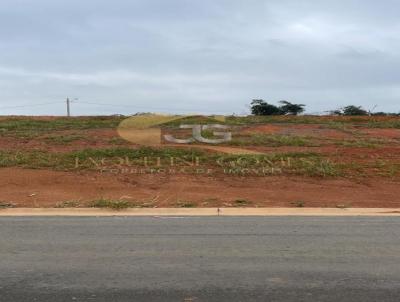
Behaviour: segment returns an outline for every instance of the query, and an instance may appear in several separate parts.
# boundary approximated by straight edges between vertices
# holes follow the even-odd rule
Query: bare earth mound
[[[357,120],[314,117],[295,117],[255,122],[247,120],[243,124],[239,118],[232,120],[234,138],[231,143],[199,149],[194,145],[192,150],[170,146],[165,149],[153,150],[135,146],[121,139],[114,130],[122,119],[118,117],[42,118],[1,117],[0,122],[0,207],[78,207],[93,206],[98,201],[126,202],[131,207],[359,207],[400,208],[400,118],[383,119],[363,118]],[[169,165],[172,159],[192,168],[189,172],[176,168],[172,174],[164,167],[153,167],[158,159]],[[193,173],[191,160],[200,157],[202,173]],[[235,152],[235,148],[245,148],[250,151],[243,158]],[[260,165],[268,166],[268,173],[259,175]],[[128,165],[130,173],[126,173],[122,164]],[[221,157],[227,166],[219,166]]]

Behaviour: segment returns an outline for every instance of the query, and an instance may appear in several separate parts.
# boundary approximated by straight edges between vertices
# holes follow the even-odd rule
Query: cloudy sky
[[[164,112],[245,113],[248,109],[247,104],[254,98],[262,98],[273,103],[283,99],[307,104],[308,112],[320,112],[349,104],[362,105],[368,109],[378,105],[378,111],[400,111],[400,2],[395,0],[122,0],[0,0],[0,114],[65,114],[64,98],[79,98],[72,106],[72,114],[107,114],[146,111]]]

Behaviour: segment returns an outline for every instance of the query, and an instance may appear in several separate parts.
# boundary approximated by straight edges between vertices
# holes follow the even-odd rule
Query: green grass
[[[176,204],[177,207],[186,208],[195,208],[196,206],[196,204],[192,202],[186,201],[178,201]]]
[[[217,161],[220,167],[235,170],[240,174],[241,169],[256,169],[265,168],[270,169],[272,168],[280,174],[288,174],[309,176],[330,177],[335,177],[343,175],[340,165],[333,162],[316,153],[308,152],[303,153],[299,152],[294,152],[290,153],[280,153],[260,155],[232,155],[216,158]]]
[[[76,141],[83,140],[87,140],[90,138],[88,137],[87,137],[79,135],[51,135],[44,138],[44,139],[47,143],[52,144],[63,145]]]
[[[145,158],[148,160],[148,166],[155,166],[158,158],[162,161],[162,164],[169,164],[172,157],[175,163],[184,163],[186,164],[195,163],[196,158],[205,158],[206,156],[203,151],[194,149],[178,148],[163,148],[163,149],[144,147],[137,149],[118,147],[114,148],[100,149],[89,149],[68,153],[64,158],[70,163],[79,161],[79,166],[82,168],[96,168],[96,165],[104,165],[104,161],[106,166],[133,165],[139,165],[143,163]]]
[[[319,146],[309,139],[310,138],[291,135],[276,135],[256,133],[249,136],[244,136],[236,138],[229,143],[229,145],[244,146],[248,145],[249,146],[267,146],[271,147],[292,146],[296,146],[303,147],[308,146],[312,147]]]
[[[99,165],[104,165],[104,161],[109,166],[120,165],[122,160],[123,163],[140,164],[146,156],[149,160],[149,165],[156,162],[157,158],[162,158],[164,161],[169,163],[171,158],[175,158],[175,162],[186,161],[191,164],[197,157],[204,157],[205,155],[203,151],[188,149],[173,149],[169,148],[163,149],[159,149],[143,147],[138,149],[115,147],[116,148],[98,149],[87,149],[79,151],[60,153],[52,153],[44,151],[0,151],[0,167],[19,167],[36,169],[43,168],[51,168],[57,170],[72,170],[76,168],[76,163],[79,163],[79,169],[94,169]]]
[[[113,148],[109,149],[88,149],[81,151],[62,153],[54,153],[39,151],[23,151],[18,152],[0,151],[0,167],[19,167],[35,169],[50,169],[67,171],[80,170],[95,170],[118,167],[144,166],[144,156],[149,159],[148,163],[150,167],[155,166],[156,160],[159,157],[163,166],[170,166],[170,159],[174,157],[176,165],[187,166],[194,163],[194,158],[198,156],[200,164],[208,167],[241,169],[244,168],[278,168],[289,174],[300,174],[314,176],[336,176],[340,174],[337,165],[314,153],[292,153],[257,155],[234,155],[206,154],[201,151],[186,149],[162,149],[142,148],[138,149],[120,148]]]
[[[367,127],[372,128],[391,128],[400,129],[400,119],[395,119],[397,120],[381,121],[370,121],[367,123]]]
[[[334,144],[337,145],[346,147],[367,148],[376,148],[390,145],[391,141],[387,139],[369,138],[357,138],[359,139],[345,140],[338,140],[334,141]]]
[[[136,167],[141,168],[147,167],[151,168],[156,167],[158,157],[163,168],[170,168],[170,158],[174,158],[175,167],[191,167],[198,156],[199,168],[210,168],[217,173],[231,170],[235,173],[225,172],[229,174],[246,175],[243,170],[247,169],[252,171],[263,169],[275,171],[267,174],[292,175],[298,175],[316,177],[337,177],[359,175],[369,175],[374,172],[376,176],[391,177],[396,177],[400,175],[400,163],[390,160],[364,161],[360,162],[356,161],[348,162],[333,161],[321,154],[313,152],[301,152],[271,153],[260,155],[240,155],[209,153],[192,149],[170,149],[142,148],[136,149],[116,147],[104,149],[88,149],[80,151],[60,153],[56,152],[34,151],[0,151],[0,167],[18,167],[34,169],[48,169],[66,171],[99,171],[103,169],[126,168]],[[148,165],[144,166],[144,158],[148,158]]]
[[[17,130],[29,130],[33,129],[38,130],[62,130],[85,129],[113,128],[116,128],[119,124],[124,118],[118,117],[98,116],[100,117],[69,117],[71,118],[62,117],[49,120],[43,120],[31,118],[12,118],[0,120],[0,129],[4,129],[8,131]]]
[[[74,165],[74,161],[69,159],[67,155],[60,153],[51,153],[43,151],[19,151],[15,152],[7,151],[0,151],[0,167],[19,167],[35,169],[43,168],[64,169],[73,169]]]
[[[125,145],[129,143],[125,140],[119,137],[114,137],[110,139],[109,139],[108,143],[112,145]]]
[[[379,176],[394,178],[395,177],[400,176],[400,162],[397,162],[385,160],[377,160],[370,164],[369,163],[369,168],[374,171]]]
[[[319,124],[338,129],[342,128],[346,131],[347,126],[357,125],[357,126],[373,128],[395,128],[400,129],[400,117],[394,117],[381,119],[374,117],[370,117],[366,116],[362,117],[327,116],[314,116],[307,115],[303,116],[233,116],[229,116],[226,120],[226,124],[235,125],[246,125],[279,123],[296,124]]]
[[[13,208],[14,206],[12,203],[6,202],[1,201],[0,204],[0,209]]]
[[[395,117],[382,119],[371,117],[338,117],[316,116],[227,116],[225,122],[219,121],[212,117],[193,116],[163,124],[165,128],[176,127],[182,124],[206,124],[214,123],[232,125],[243,125],[266,124],[274,123],[279,124],[285,123],[290,124],[323,124],[332,128],[345,130],[349,126],[355,125],[364,127],[375,128],[393,128],[400,129],[400,117]],[[68,130],[100,129],[108,128],[109,129],[116,129],[119,124],[126,117],[102,116],[96,116],[94,117],[60,117],[46,120],[28,117],[11,117],[0,120],[0,135],[11,136],[29,139],[48,133],[55,131]]]
[[[236,199],[235,201],[234,199],[233,205],[237,207],[241,207],[248,206],[252,204],[252,202],[246,199]]]
[[[100,158],[123,157],[127,156],[129,158],[146,157],[184,157],[188,158],[194,156],[203,156],[206,154],[202,151],[197,149],[181,148],[157,148],[143,147],[135,149],[131,148],[123,147],[113,147],[115,148],[97,149],[87,149],[70,153],[72,157],[77,157],[81,159],[86,159],[89,157],[96,158]]]
[[[115,129],[124,118],[122,117],[117,117],[99,116],[97,117],[70,117],[72,118],[61,117],[47,120],[31,118],[9,118],[0,120],[0,135],[7,136],[11,136],[21,138],[33,138],[47,133],[51,133],[55,131],[72,130],[99,129],[106,128]]]
[[[66,201],[57,203],[56,208],[75,208],[80,207],[81,204],[80,201],[70,200],[72,201]]]
[[[346,122],[340,121],[331,121],[322,126],[329,129],[332,129],[337,130],[350,135],[356,135],[356,133],[354,129],[351,127],[353,127],[353,123]]]
[[[296,207],[301,208],[305,207],[305,202],[301,200],[296,200],[298,201],[291,202],[292,205]]]
[[[324,122],[317,116],[230,116],[226,118],[226,123],[232,125],[249,125],[260,124],[279,123],[302,124],[319,124]]]
[[[293,169],[295,174],[299,174],[307,176],[318,177],[337,177],[343,175],[343,173],[338,165],[326,159],[322,159],[312,160],[302,159],[304,160],[296,161],[294,162]]]
[[[351,204],[338,204],[337,203],[336,208],[340,209],[344,209],[352,207],[351,206]]]
[[[97,208],[106,208],[116,210],[121,210],[134,207],[136,206],[130,202],[122,200],[101,199],[100,199],[99,200],[95,200],[90,203],[90,207]]]
[[[376,148],[380,145],[375,142],[366,140],[347,140],[345,141],[338,141],[334,143],[337,145],[338,145],[346,147],[365,148]]]

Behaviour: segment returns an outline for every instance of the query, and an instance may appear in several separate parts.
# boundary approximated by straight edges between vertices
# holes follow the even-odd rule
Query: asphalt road
[[[198,218],[194,217],[178,218],[26,218],[0,218],[0,301],[14,302],[27,301],[53,302],[64,301],[163,301],[207,301],[229,302],[236,301],[332,301],[339,302],[400,301],[400,219],[372,217],[357,218],[281,217],[228,217]]]

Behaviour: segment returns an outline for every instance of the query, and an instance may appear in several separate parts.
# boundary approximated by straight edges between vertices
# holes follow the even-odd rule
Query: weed
[[[110,165],[118,165],[121,160],[128,161],[132,163],[138,162],[143,162],[143,158],[150,158],[154,160],[149,160],[149,165],[157,158],[162,158],[169,161],[173,158],[189,162],[193,162],[198,157],[204,157],[205,153],[201,151],[185,149],[155,149],[146,147],[137,149],[125,148],[117,147],[119,148],[97,149],[87,149],[79,151],[60,153],[54,153],[42,151],[19,151],[15,152],[9,151],[0,151],[0,167],[19,167],[35,169],[44,168],[51,168],[57,170],[74,170],[78,161],[80,169],[96,169],[99,162],[106,161]]]
[[[359,140],[355,140],[357,141],[345,141],[336,143],[337,145],[341,145],[345,147],[365,148],[376,148],[379,146],[376,144],[371,142]]]
[[[288,146],[317,146],[315,143],[311,142],[308,138],[290,135],[276,135],[262,134],[258,133],[248,136],[242,136],[241,138],[237,138],[233,140],[228,144],[233,145],[238,145],[242,146],[246,145],[253,146],[269,146],[273,147]]]
[[[204,155],[204,152],[192,149],[179,149],[165,148],[161,149],[146,147],[139,148],[135,149],[131,148],[115,147],[117,148],[97,149],[87,149],[70,153],[70,156],[78,158],[82,160],[90,158],[102,158],[123,157],[127,157],[131,159],[145,157],[179,157],[190,158],[193,156],[200,156]]]
[[[30,139],[48,133],[55,131],[66,130],[98,129],[103,128],[110,128],[115,129],[124,118],[122,117],[96,116],[98,117],[80,117],[60,118],[44,120],[46,119],[24,118],[9,118],[0,120],[0,134],[6,136],[11,136],[21,138],[28,138]]]
[[[237,199],[235,200],[234,201],[234,205],[239,207],[242,206],[246,206],[251,204],[252,202],[245,199]]]
[[[392,177],[392,178],[398,175],[399,175],[400,170],[400,166],[399,164],[395,165],[397,164],[393,164],[388,167],[387,172],[388,176]]]
[[[300,200],[298,201],[291,202],[292,205],[296,207],[301,208],[305,207],[305,202]]]
[[[399,175],[400,173],[400,163],[386,160],[377,160],[371,164],[370,163],[369,168],[373,169],[379,176],[389,177],[393,178]]]
[[[336,145],[340,145],[346,147],[366,148],[376,148],[384,145],[388,145],[391,141],[384,139],[376,139],[373,138],[369,139],[364,139],[350,140],[346,140],[336,141],[335,143]]]
[[[103,199],[104,198],[97,200],[91,202],[90,205],[91,207],[96,208],[108,208],[116,210],[120,210],[129,208],[134,206],[133,204],[127,201],[121,200],[117,200]]]
[[[206,206],[218,204],[221,201],[217,198],[209,198],[205,199],[202,203],[203,206]]]
[[[347,124],[343,122],[331,121],[333,122],[329,122],[325,125],[327,128],[334,129],[344,131],[348,131],[348,124]]]
[[[367,127],[372,128],[391,128],[400,129],[400,121],[398,118],[396,119],[385,121],[370,121],[367,123]]]
[[[58,203],[57,202],[56,208],[75,208],[80,207],[80,202],[78,201],[72,200],[70,201],[66,201]]]
[[[343,209],[345,209],[351,207],[350,205],[346,204],[338,204],[337,203],[336,208]]]
[[[184,208],[195,208],[196,206],[196,204],[191,202],[185,201],[179,201],[175,204],[179,207]]]
[[[61,169],[65,168],[66,162],[63,155],[55,154],[46,152],[38,151],[24,151],[16,152],[0,151],[0,167],[10,167],[15,166],[34,169],[41,168],[56,168]],[[73,164],[71,161],[71,168]]]
[[[0,201],[0,209],[13,208],[14,206],[15,205],[9,202],[6,202]]]
[[[119,137],[114,137],[110,139],[109,142],[110,144],[115,145],[126,145],[127,143],[128,142],[123,139]]]
[[[0,167],[19,167],[35,169],[46,168],[50,168],[56,170],[71,171],[76,169],[83,170],[88,169],[93,170],[97,170],[101,168],[126,167],[137,165],[144,165],[144,158],[149,158],[148,165],[156,164],[156,158],[160,158],[163,165],[169,165],[172,157],[176,159],[176,165],[180,164],[183,165],[194,164],[196,158],[204,165],[223,168],[274,169],[289,174],[298,174],[310,176],[340,176],[340,166],[314,153],[281,153],[261,155],[234,155],[206,154],[201,151],[197,151],[185,149],[162,149],[142,148],[138,149],[122,148],[112,148],[110,149],[88,149],[80,151],[63,153],[53,153],[41,151],[24,151],[18,152],[0,151]]]
[[[314,153],[284,153],[278,154],[258,155],[229,156],[218,159],[218,162],[221,167],[228,168],[257,169],[263,168],[272,169],[288,174],[292,174],[310,176],[339,176],[342,174],[340,166]]]
[[[44,138],[48,143],[55,144],[63,145],[66,144],[76,141],[80,140],[87,139],[86,137],[78,135],[61,135],[59,136],[55,135],[51,135],[53,136],[48,136]]]
[[[360,126],[374,128],[395,128],[400,129],[400,118],[398,117],[372,118],[368,116],[360,117],[328,116],[243,116],[230,116],[226,118],[226,123],[232,125],[243,125],[280,123],[295,124],[315,124],[326,125],[329,127],[342,130],[347,131],[347,125],[351,126],[355,125]]]
[[[342,174],[338,165],[335,164],[329,160],[322,159],[314,160],[309,160],[303,159],[295,162],[294,161],[294,165],[293,169],[296,174],[302,174],[308,176],[316,176],[325,177],[330,176],[332,177],[339,176]]]

